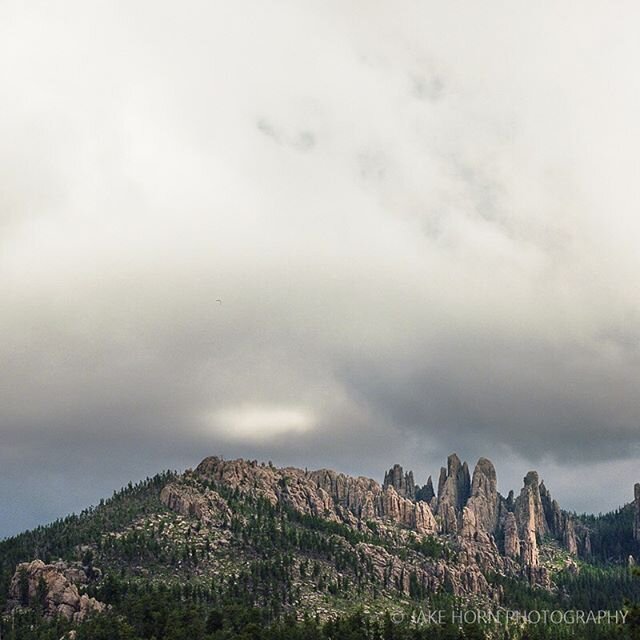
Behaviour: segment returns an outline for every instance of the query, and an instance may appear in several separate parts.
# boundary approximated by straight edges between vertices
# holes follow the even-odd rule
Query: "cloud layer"
[[[128,481],[167,467],[191,466],[207,454],[258,456],[286,464],[331,466],[377,477],[396,460],[414,468],[420,482],[436,471],[447,453],[495,458],[502,489],[516,488],[530,466],[539,468],[548,485],[568,508],[602,510],[629,499],[640,450],[640,303],[636,292],[640,129],[640,79],[635,68],[640,52],[635,26],[640,10],[636,3],[414,2],[208,2],[48,3],[31,1],[0,6],[0,296],[0,438],[0,536],[83,506]]]

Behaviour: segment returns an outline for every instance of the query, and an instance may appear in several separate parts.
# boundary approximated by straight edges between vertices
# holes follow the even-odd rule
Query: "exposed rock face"
[[[454,453],[449,456],[447,462],[447,468],[442,468],[440,474],[438,493],[438,501],[439,505],[445,503],[449,504],[459,511],[465,504],[470,494],[470,476],[467,463],[462,464],[458,456]]]
[[[194,516],[206,524],[219,524],[227,526],[231,521],[231,512],[225,500],[216,492],[212,490],[197,490],[184,484],[170,483],[163,488],[160,494],[160,501],[172,510],[186,517]]]
[[[194,564],[199,576],[216,567],[220,557],[210,553],[209,542],[234,543],[226,548],[242,554],[242,561],[264,551],[261,543],[242,530],[242,522],[250,519],[256,496],[286,508],[286,513],[267,512],[271,524],[283,527],[292,510],[318,518],[343,523],[359,531],[357,537],[343,527],[322,527],[306,519],[292,518],[294,529],[304,530],[307,524],[337,545],[343,545],[350,558],[346,577],[358,576],[361,567],[378,578],[371,590],[378,591],[380,583],[415,597],[417,588],[429,593],[445,588],[457,596],[496,596],[500,588],[489,585],[486,575],[526,576],[535,585],[550,586],[548,569],[558,557],[555,543],[538,549],[542,536],[551,534],[572,554],[591,554],[590,534],[584,519],[563,512],[534,471],[527,474],[522,491],[516,499],[511,491],[506,499],[497,492],[496,470],[489,460],[480,457],[470,480],[468,466],[453,453],[442,470],[436,497],[431,476],[423,487],[416,487],[412,472],[405,473],[400,465],[394,465],[386,474],[382,485],[366,477],[352,477],[329,470],[308,471],[294,468],[280,469],[254,461],[207,458],[194,470],[172,479],[161,489],[160,500],[168,509],[200,522],[184,522],[182,518],[167,518],[167,513],[153,514],[153,520],[144,524],[144,531],[153,531],[161,519],[160,532],[174,527],[173,541],[189,535],[196,556],[206,543],[206,554],[202,553],[202,564]],[[11,583],[12,607],[21,602],[40,602],[48,616],[60,615],[72,620],[82,620],[92,612],[105,610],[105,605],[80,593],[77,586],[88,580],[81,566],[47,565],[38,560],[19,567]],[[635,486],[634,537],[640,540],[640,484]],[[343,576],[342,568],[318,554],[331,579]],[[243,503],[230,497],[230,491],[252,497]],[[433,541],[419,535],[445,532],[446,536]],[[579,565],[571,559],[565,564],[571,570]]]
[[[208,458],[202,462],[191,476],[187,475],[183,481],[169,484],[162,492],[162,502],[185,515],[216,521],[224,517],[226,504],[214,488],[224,484],[226,489],[264,497],[274,504],[283,504],[302,512],[360,527],[363,521],[373,520],[384,525],[382,531],[391,524],[422,534],[437,533],[438,525],[427,500],[410,500],[396,489],[410,491],[412,477],[395,466],[386,474],[385,487],[368,478],[354,478],[328,470],[306,471],[291,468],[281,469],[242,460],[224,461],[218,458]],[[354,547],[384,586],[396,588],[408,594],[412,584],[433,592],[446,587],[456,595],[485,594],[493,593],[482,571],[496,570],[513,574],[519,567],[506,566],[491,535],[462,542],[456,548],[456,560],[430,560],[410,549],[406,557],[394,553],[382,546],[360,542]],[[443,499],[455,511],[462,500],[466,501],[470,492],[468,467],[455,458],[450,459],[451,478],[455,479],[444,486]],[[495,472],[491,473],[492,465],[481,463],[476,482],[476,506],[483,522],[496,509],[484,508],[492,495],[495,508]],[[201,498],[196,495],[202,486],[207,487]],[[472,509],[470,517],[475,518],[476,510]]]
[[[514,491],[510,490],[505,500],[505,506],[508,511],[512,511],[514,507]]]
[[[534,478],[528,474],[525,483],[524,495],[519,496],[518,500],[523,499],[520,504],[522,519],[519,524],[521,529],[521,558],[525,573],[531,583],[547,588],[550,586],[550,579],[547,569],[540,565],[537,536],[537,532],[540,522],[539,503],[536,499],[537,479],[537,473]]]
[[[476,511],[468,506],[465,506],[462,512],[461,525],[458,533],[461,538],[468,540],[478,541],[482,535],[482,541],[486,541],[486,532],[483,530],[478,521]]]
[[[552,499],[551,495],[542,481],[539,486],[539,490],[547,531],[566,548],[569,553],[585,558],[590,558],[592,550],[589,529],[570,514],[563,511],[556,500]],[[544,535],[544,531],[537,527],[538,535]]]
[[[435,496],[432,479],[430,475],[426,483],[423,487],[416,489],[416,500],[421,500],[426,502],[431,505],[434,500]]]
[[[22,563],[18,565],[10,585],[9,597],[13,605],[26,604],[32,605],[39,600],[46,617],[50,618],[59,615],[79,623],[92,613],[105,611],[106,605],[86,595],[80,595],[77,586],[71,581],[70,577],[82,578],[84,573],[76,568],[67,567],[64,563],[59,563],[47,565],[40,560],[35,560],[29,563]]]
[[[396,464],[385,475],[383,485],[364,477],[352,477],[329,470],[305,471],[293,468],[280,469],[253,461],[238,460],[226,461],[216,457],[207,458],[197,467],[193,477],[210,488],[205,496],[196,488],[170,486],[161,492],[163,503],[184,515],[193,515],[205,521],[225,522],[230,518],[226,503],[213,488],[223,485],[228,489],[262,497],[274,504],[283,504],[300,512],[361,528],[367,520],[386,525],[398,525],[421,534],[443,533],[453,534],[459,563],[483,571],[499,571],[513,574],[523,572],[536,584],[545,585],[549,580],[546,570],[540,563],[538,546],[542,536],[553,535],[573,554],[590,552],[590,543],[586,527],[561,510],[534,470],[524,477],[524,486],[516,499],[511,491],[506,499],[498,494],[495,467],[487,458],[480,458],[470,479],[468,466],[452,453],[440,474],[436,498],[431,477],[422,488],[415,486],[413,475]],[[504,547],[503,555],[498,549],[495,538],[499,535]]]
[[[496,530],[498,511],[498,498],[496,472],[492,463],[487,458],[480,458],[474,470],[470,496],[463,510],[463,533],[466,537],[491,534]]]
[[[437,512],[441,519],[443,531],[447,533],[455,533],[458,529],[458,518],[470,495],[470,477],[467,463],[462,464],[456,453],[448,456],[447,469],[442,468],[440,474],[438,492]]]
[[[547,525],[550,532],[555,536],[560,536],[563,532],[563,520],[562,513],[557,501],[553,500],[550,493],[542,482],[539,487],[540,496]]]
[[[520,529],[521,536],[524,540],[529,537],[529,529],[533,530],[537,535],[542,536],[546,535],[549,531],[541,498],[537,472],[529,471],[524,479],[524,486],[520,494],[514,503],[514,510]]]
[[[260,496],[275,504],[281,503],[301,512],[356,526],[362,521],[385,520],[414,530],[422,534],[440,532],[457,535],[462,539],[484,545],[495,544],[495,535],[504,533],[505,553],[510,559],[520,556],[525,567],[538,566],[538,540],[548,534],[554,535],[571,553],[590,553],[587,529],[563,513],[534,470],[528,473],[519,496],[514,500],[512,491],[506,499],[498,495],[495,467],[487,458],[481,458],[476,464],[471,482],[467,465],[453,453],[440,473],[437,500],[434,495],[431,477],[423,488],[416,488],[412,472],[406,472],[397,463],[386,473],[382,486],[370,478],[348,476],[329,470],[308,471],[292,468],[279,469],[252,461],[238,460],[224,461],[216,457],[207,458],[196,468],[195,475],[241,492]],[[204,494],[181,485],[164,488],[161,498],[166,505],[184,515],[194,515],[204,520],[228,521],[230,516],[225,501],[214,491]],[[638,519],[640,523],[640,485],[638,485]]]
[[[417,532],[424,534],[438,532],[438,525],[428,504],[421,501],[416,504],[415,509],[415,524],[413,525]]]
[[[634,486],[634,499],[633,503],[634,513],[633,536],[636,541],[640,541],[640,483],[636,483]]]
[[[401,465],[395,464],[385,475],[383,485],[385,489],[392,486],[399,495],[412,500],[415,499],[416,489],[412,470],[405,474]]]
[[[512,512],[508,512],[505,519],[504,528],[504,550],[505,556],[516,559],[519,559],[521,554],[520,544],[520,540],[515,516]]]
[[[443,561],[439,561],[429,564],[404,560],[392,555],[382,547],[363,543],[359,543],[356,547],[357,551],[363,556],[371,567],[376,578],[387,587],[393,587],[407,594],[410,592],[410,580],[413,573],[416,583],[424,588],[428,592],[436,592],[446,587],[456,596],[460,596],[471,593],[476,594],[491,595],[491,588],[482,572],[473,564],[452,565]]]
[[[535,471],[531,471],[524,477],[524,486],[520,494],[514,502],[514,512],[521,539],[521,557],[523,565],[529,569],[538,567],[539,561],[537,539],[537,535],[544,535],[548,530],[541,499],[538,481],[538,475]]]
[[[538,550],[535,525],[535,517],[533,513],[533,506],[530,502],[530,515],[524,526],[522,533],[522,539],[521,552],[522,562],[525,567],[534,568],[538,566],[539,562]]]
[[[437,528],[436,522],[427,503],[423,502],[414,503],[397,494],[394,488],[390,486],[382,492],[382,508],[378,517],[386,517],[393,521],[415,530],[420,534],[435,532]]]
[[[575,555],[578,555],[578,545],[574,522],[573,518],[566,514],[563,519],[563,543],[568,552]]]
[[[437,531],[437,524],[428,504],[424,502],[416,502],[399,494],[391,482],[384,488],[372,479],[361,477],[355,478],[329,470],[308,471],[292,468],[281,469],[242,460],[226,461],[213,457],[204,460],[197,468],[195,474],[244,493],[250,493],[262,496],[274,504],[282,503],[300,512],[354,525],[360,520],[384,519],[414,529],[419,533],[432,533]],[[403,483],[410,478],[403,476]]]

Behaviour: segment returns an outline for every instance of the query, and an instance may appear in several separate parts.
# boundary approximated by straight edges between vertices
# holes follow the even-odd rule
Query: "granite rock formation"
[[[242,460],[226,461],[214,457],[205,459],[197,468],[195,474],[244,493],[253,493],[265,498],[273,504],[282,503],[300,512],[356,526],[360,521],[379,520],[402,525],[415,530],[420,534],[435,533],[439,527],[427,502],[413,500],[399,494],[391,482],[384,487],[371,479],[362,477],[355,478],[329,470],[308,471],[292,468],[277,469],[272,466]]]
[[[521,552],[520,541],[517,523],[513,512],[507,512],[504,525],[504,552],[505,556],[515,559],[519,559]]]
[[[172,576],[184,578],[216,576],[222,586],[234,583],[243,567],[251,567],[256,558],[269,558],[274,548],[287,550],[287,561],[298,595],[313,604],[320,593],[352,595],[355,583],[359,593],[393,599],[395,589],[412,598],[425,598],[443,589],[467,602],[499,601],[507,590],[495,576],[527,580],[535,586],[552,587],[551,579],[560,568],[576,573],[591,554],[592,539],[597,560],[616,553],[594,520],[563,511],[535,471],[528,472],[517,498],[511,490],[505,499],[498,491],[495,466],[486,458],[479,459],[470,478],[469,466],[452,453],[441,472],[436,495],[431,476],[422,488],[414,483],[414,475],[396,464],[385,473],[383,484],[367,477],[352,477],[327,469],[310,471],[255,462],[208,457],[192,472],[163,474],[145,484],[132,501],[119,497],[114,503],[115,518],[104,519],[102,506],[95,509],[102,522],[127,522],[102,532],[100,525],[91,527],[91,541],[74,535],[64,557],[82,559],[83,562],[46,564],[39,559],[4,569],[5,581],[13,574],[7,599],[9,610],[35,605],[49,618],[59,616],[78,622],[95,612],[105,611],[105,605],[83,593],[83,585],[100,595],[101,572],[93,566],[94,558],[106,573],[125,570],[136,579],[153,576],[158,567],[171,566]],[[640,542],[640,484],[635,485],[635,501],[614,514],[613,523],[624,525],[624,559],[635,564],[634,541]],[[39,556],[38,548],[19,558]]]
[[[544,482],[540,482],[539,488],[540,496],[548,529],[553,535],[558,536],[562,534],[563,528],[563,523],[561,510],[557,501],[553,500],[550,493],[545,486]]]
[[[514,502],[514,510],[519,526],[521,535],[525,540],[531,537],[530,532],[533,531],[536,535],[541,537],[549,533],[549,529],[546,519],[540,491],[537,472],[529,471],[524,479],[524,485],[519,496]]]
[[[540,542],[552,537],[572,555],[590,555],[589,531],[583,524],[561,509],[535,471],[526,474],[522,489],[516,498],[511,490],[506,499],[498,493],[496,471],[491,460],[479,458],[470,479],[468,464],[452,453],[441,471],[436,496],[430,476],[423,488],[415,485],[413,473],[396,464],[385,473],[382,485],[369,478],[348,476],[328,469],[309,471],[292,468],[277,469],[273,465],[243,460],[226,461],[216,457],[206,458],[192,473],[192,478],[205,483],[208,488],[205,492],[182,483],[167,485],[160,496],[164,504],[185,516],[194,516],[206,523],[228,523],[231,516],[226,503],[214,487],[222,484],[229,490],[261,497],[276,505],[284,505],[299,512],[359,528],[373,522],[383,527],[396,527],[422,535],[444,535],[455,542],[461,564],[483,571],[520,572],[537,584],[548,584],[548,575],[540,560]]]
[[[383,488],[393,487],[398,494],[404,498],[415,499],[416,495],[416,488],[412,470],[404,474],[402,466],[395,464],[385,475],[383,483]]]
[[[209,489],[202,491],[186,485],[175,483],[170,483],[163,488],[160,494],[160,499],[163,504],[172,510],[186,517],[194,516],[207,525],[217,524],[227,526],[231,521],[231,512],[225,500],[216,492]]]
[[[80,595],[77,585],[73,580],[86,582],[86,575],[83,570],[76,567],[70,567],[64,563],[46,564],[41,560],[37,559],[28,563],[22,563],[18,565],[11,581],[9,595],[10,602],[13,607],[20,605],[30,605],[37,601],[42,608],[46,617],[51,618],[58,616],[77,622],[85,620],[90,614],[105,611],[106,605],[84,594]]]
[[[457,533],[459,526],[458,518],[470,495],[470,476],[467,463],[462,464],[459,458],[455,453],[449,456],[447,462],[447,468],[441,468],[438,486],[437,505],[437,513],[440,518],[442,529],[445,533]]]
[[[570,515],[566,514],[563,516],[562,539],[563,543],[568,552],[574,555],[578,555],[578,544],[574,521]]]
[[[426,502],[432,506],[432,509],[435,508],[435,492],[433,486],[432,478],[430,475],[425,485],[416,489],[416,500],[421,500]]]
[[[474,469],[470,492],[471,494],[463,510],[462,530],[465,537],[494,534],[497,526],[499,503],[498,499],[496,471],[492,463],[487,458],[480,458]]]

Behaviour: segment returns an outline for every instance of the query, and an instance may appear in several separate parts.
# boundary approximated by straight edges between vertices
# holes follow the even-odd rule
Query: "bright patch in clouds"
[[[261,441],[286,434],[298,434],[310,431],[313,426],[312,416],[304,410],[287,407],[271,407],[250,405],[224,410],[213,415],[213,424],[217,431],[231,439],[253,442]]]

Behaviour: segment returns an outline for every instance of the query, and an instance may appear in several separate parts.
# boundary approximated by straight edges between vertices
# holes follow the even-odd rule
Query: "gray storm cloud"
[[[415,469],[419,481],[436,472],[447,452],[496,458],[502,489],[518,486],[525,471],[535,465],[567,508],[604,510],[627,500],[640,452],[640,305],[636,289],[640,78],[634,68],[640,49],[634,28],[640,13],[636,3],[496,2],[485,3],[193,2],[8,2],[0,5],[0,362],[0,536],[92,503],[122,484],[168,467],[185,467],[212,453],[272,459],[277,463],[332,467],[377,477],[396,460]]]

